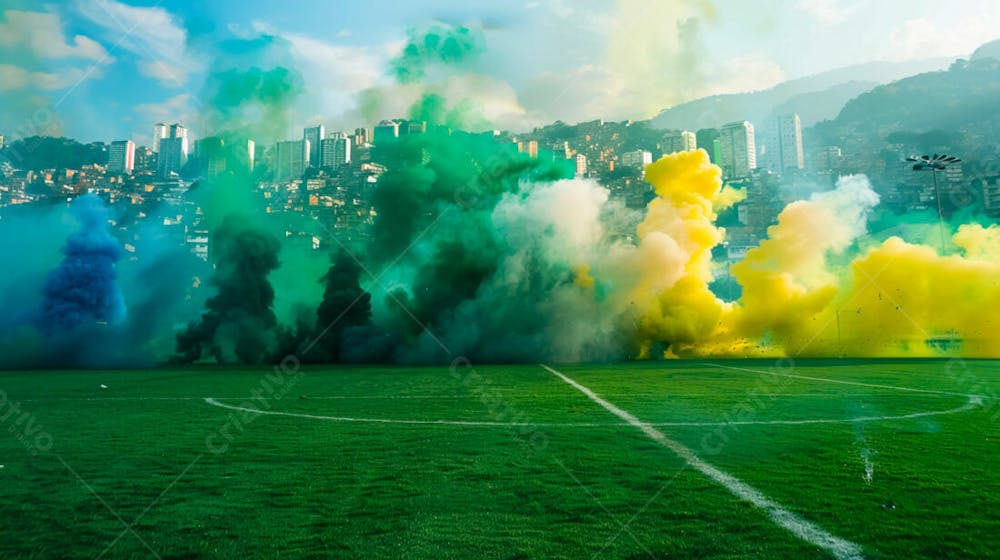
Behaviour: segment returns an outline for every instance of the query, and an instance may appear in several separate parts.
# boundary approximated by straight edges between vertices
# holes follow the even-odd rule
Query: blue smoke
[[[101,200],[95,195],[84,195],[73,201],[71,211],[80,224],[80,229],[69,236],[62,250],[65,257],[58,267],[49,274],[44,284],[42,308],[39,318],[39,330],[49,333],[71,330],[83,326],[97,324],[116,324],[122,322],[126,315],[125,301],[117,281],[115,265],[122,257],[124,252],[118,240],[111,235],[108,223],[109,211]]]

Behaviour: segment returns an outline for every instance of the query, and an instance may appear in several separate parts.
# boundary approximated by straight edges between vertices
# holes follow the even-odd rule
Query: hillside
[[[971,55],[970,60],[975,61],[990,58],[1000,58],[1000,40],[996,40],[985,44],[981,46]]]
[[[816,132],[828,140],[850,134],[883,136],[898,131],[921,132],[936,130],[953,131],[991,126],[1000,121],[1000,59],[985,56],[975,60],[955,62],[948,70],[921,74],[878,87],[848,102],[836,119],[816,125]]]
[[[652,126],[663,129],[680,129],[695,130],[744,119],[756,123],[774,114],[798,112],[805,127],[817,122],[834,118],[848,101],[872,88],[906,76],[946,68],[951,59],[936,58],[902,63],[875,62],[851,66],[781,83],[769,89],[750,93],[715,95],[675,106],[662,112],[650,121]]]

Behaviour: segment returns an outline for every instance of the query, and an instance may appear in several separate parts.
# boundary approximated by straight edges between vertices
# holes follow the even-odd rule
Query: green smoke
[[[280,38],[265,35],[254,39],[237,39],[220,42],[212,71],[205,83],[203,99],[207,99],[207,106],[203,112],[203,117],[212,134],[229,133],[267,143],[282,139],[294,120],[293,111],[304,90],[304,79],[293,66],[290,43]]]
[[[301,76],[287,65],[292,61],[288,43],[268,35],[255,39],[230,40],[218,44],[212,73],[206,81],[204,98],[210,101],[202,114],[213,135],[202,140],[200,154],[216,172],[192,187],[189,197],[202,209],[202,224],[211,232],[210,257],[215,269],[209,284],[213,294],[206,302],[205,311],[177,339],[178,359],[187,362],[210,358],[220,362],[258,363],[272,359],[280,346],[286,346],[288,331],[281,323],[293,322],[303,299],[311,300],[319,294],[314,281],[321,274],[322,266],[317,267],[307,249],[284,242],[287,231],[300,231],[303,215],[268,215],[254,186],[261,177],[252,167],[251,141],[267,143],[282,137],[291,124],[294,105],[304,89]]]
[[[483,130],[491,128],[491,124],[474,102],[466,99],[459,102],[450,108],[446,99],[438,93],[425,93],[410,109],[409,116],[411,120],[426,122],[430,125],[437,125],[458,130]]]
[[[436,131],[379,147],[375,157],[390,169],[381,177],[374,201],[378,216],[368,257],[377,282],[371,279],[368,288],[373,294],[375,322],[395,332],[406,343],[395,351],[398,360],[423,362],[442,361],[455,353],[488,361],[605,359],[620,358],[626,345],[610,326],[618,317],[601,317],[598,291],[577,286],[577,270],[605,240],[600,232],[600,210],[607,205],[607,191],[592,182],[568,180],[572,173],[565,161],[519,154],[513,144],[500,144],[490,136]],[[586,333],[572,323],[586,325]]]
[[[401,83],[415,82],[425,78],[429,69],[436,65],[457,66],[474,59],[485,51],[485,38],[480,30],[462,26],[450,27],[436,25],[422,31],[411,29],[408,42],[398,57],[391,62],[392,75]]]

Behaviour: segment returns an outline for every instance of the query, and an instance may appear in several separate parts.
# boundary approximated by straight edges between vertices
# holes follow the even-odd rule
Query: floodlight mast
[[[936,201],[939,219],[939,227],[941,250],[942,257],[946,251],[946,229],[943,216],[943,209],[942,200],[937,175],[937,171],[943,171],[953,164],[960,163],[962,160],[956,157],[945,154],[938,154],[936,153],[932,155],[912,156],[907,157],[906,161],[915,163],[912,168],[915,171],[921,171],[930,170],[932,174]]]

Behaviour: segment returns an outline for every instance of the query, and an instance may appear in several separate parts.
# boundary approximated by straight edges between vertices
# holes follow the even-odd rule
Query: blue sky
[[[354,128],[369,119],[402,115],[415,95],[432,90],[454,101],[471,98],[497,127],[522,128],[555,120],[647,118],[664,107],[700,96],[765,88],[787,79],[872,60],[898,60],[967,55],[981,43],[1000,37],[1000,4],[991,0],[754,0],[623,0],[387,1],[217,0],[212,2],[111,0],[64,0],[56,2],[5,0],[0,18],[0,133],[10,137],[59,132],[84,140],[147,139],[154,121],[182,121],[199,134],[205,73],[218,62],[207,46],[230,37],[278,36],[290,46],[286,63],[302,72],[307,90],[287,127],[289,137],[306,122],[324,122],[331,128]],[[473,63],[432,73],[427,83],[404,86],[392,83],[386,68],[404,44],[409,30],[437,22],[482,28],[489,50]],[[357,99],[366,92],[378,92],[382,103],[367,112],[359,111]]]

